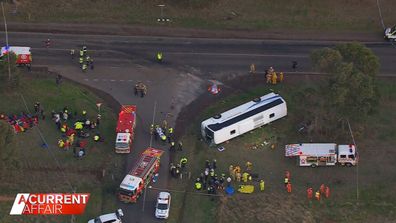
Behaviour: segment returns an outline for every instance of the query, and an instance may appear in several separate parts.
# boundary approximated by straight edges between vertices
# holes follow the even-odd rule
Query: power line
[[[357,164],[356,167],[356,199],[358,203],[359,197],[359,164]],[[348,118],[347,121],[349,129],[352,139],[353,142],[355,147],[356,154],[358,154],[358,150],[357,149],[358,147],[354,138],[354,137]],[[359,157],[354,157],[357,158]]]
[[[53,153],[50,147],[50,146],[42,133],[39,127],[40,126],[36,126],[36,128],[39,134],[41,139],[47,147],[48,148],[47,150],[55,161],[58,168],[62,174],[66,181],[66,182],[70,188],[72,192],[75,192],[75,190],[72,185],[70,181],[67,177],[63,170],[62,169],[59,161]],[[23,94],[20,93],[20,95],[24,104],[25,107],[28,112],[29,114],[30,112],[30,111],[28,107],[25,99],[23,95]]]

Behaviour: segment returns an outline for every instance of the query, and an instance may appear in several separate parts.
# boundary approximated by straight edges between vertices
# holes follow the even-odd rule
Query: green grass
[[[252,131],[223,144],[226,150],[222,152],[216,151],[217,146],[209,147],[204,143],[196,140],[200,134],[197,130],[201,120],[245,102],[255,97],[269,92],[269,87],[259,87],[243,93],[231,95],[206,109],[198,116],[183,138],[184,146],[190,149],[177,156],[185,155],[194,162],[189,163],[193,181],[203,170],[204,160],[218,159],[218,173],[227,173],[229,165],[239,165],[243,168],[246,161],[252,162],[254,171],[266,182],[266,193],[255,193],[254,197],[244,195],[234,196],[229,199],[211,201],[206,197],[188,194],[184,198],[178,197],[176,203],[185,202],[185,209],[176,208],[172,210],[171,222],[176,222],[175,219],[189,220],[193,222],[257,222],[257,218],[263,221],[287,221],[292,219],[298,221],[312,221],[357,222],[367,222],[390,221],[396,217],[396,196],[393,191],[396,184],[396,170],[393,158],[396,152],[393,148],[396,141],[395,132],[396,118],[393,114],[396,104],[396,83],[382,80],[378,82],[382,97],[378,111],[367,119],[363,130],[353,128],[360,149],[361,161],[359,165],[359,201],[356,200],[356,168],[331,167],[314,169],[297,167],[294,160],[284,159],[283,145],[289,143],[309,141],[307,137],[296,132],[296,120],[301,117],[296,112],[299,106],[305,106],[299,101],[293,100],[298,93],[306,88],[316,86],[317,82],[308,82],[290,85],[279,85],[271,88],[280,93],[288,103],[288,116],[271,124]],[[329,184],[332,191],[331,199],[320,202],[306,202],[305,190],[309,186],[317,189],[321,183]],[[290,198],[284,191],[282,184],[283,175],[285,170],[292,171],[293,192],[294,196]],[[181,191],[184,187],[187,191],[194,192],[193,182],[172,180],[171,186],[177,186]],[[252,149],[250,145],[261,144],[264,140],[270,143],[266,146],[261,146],[257,149]],[[272,210],[263,217],[260,213],[267,209]],[[233,210],[217,215],[220,209]],[[270,144],[276,144],[276,150],[269,149]],[[292,202],[290,206],[281,200]],[[303,215],[309,212],[309,217]]]
[[[56,130],[56,126],[50,116],[51,110],[60,111],[66,106],[70,112],[80,114],[82,110],[86,110],[91,120],[95,120],[97,112],[96,103],[103,101],[88,90],[75,85],[66,81],[60,87],[56,86],[53,78],[37,78],[31,75],[23,77],[19,90],[25,98],[28,108],[32,113],[34,102],[39,101],[46,112],[46,121],[40,121],[39,127],[51,150],[58,161],[62,170],[59,170],[58,165],[47,149],[41,148],[42,141],[36,129],[31,129],[26,132],[15,135],[13,143],[5,148],[0,148],[2,166],[0,184],[0,196],[14,197],[15,193],[22,192],[38,193],[43,192],[72,192],[67,182],[71,183],[76,192],[92,194],[84,215],[77,217],[77,222],[84,222],[102,213],[114,210],[116,199],[114,190],[119,181],[124,163],[123,156],[114,155],[113,142],[116,117],[109,107],[104,103],[101,108],[102,119],[99,130],[105,141],[98,144],[93,142],[91,138],[88,139],[87,156],[80,160],[74,159],[72,149],[64,151],[57,147],[57,142],[62,134]],[[22,111],[27,112],[20,94],[16,92],[2,92],[0,96],[2,100],[0,107],[0,113],[11,114],[18,114]],[[70,217],[61,218],[57,216],[39,217],[30,218],[11,216],[0,214],[0,222],[34,222],[38,219],[42,222],[61,222],[70,221]],[[0,204],[0,213],[8,213],[10,209],[10,202]],[[106,170],[106,175],[102,178],[102,170]],[[115,175],[113,181],[111,175]]]
[[[168,1],[116,0],[104,0],[98,1],[90,0],[82,1],[39,0],[35,1],[24,1],[18,8],[18,14],[8,17],[8,21],[38,22],[105,23],[157,25],[156,20],[160,15],[160,9],[155,5],[165,3],[164,15],[172,19],[172,23],[165,26],[173,26],[216,29],[228,29],[232,28],[243,29],[261,29],[265,30],[278,29],[286,29],[299,30],[303,29],[322,30],[367,31],[372,32],[381,30],[378,11],[375,1],[365,1],[353,0],[349,1],[335,0],[325,0],[321,1],[301,0],[290,1],[286,0],[272,0],[268,1],[246,0],[242,2],[238,0],[188,1]],[[396,20],[393,14],[396,8],[393,0],[380,0],[383,16],[386,24],[395,24]],[[6,10],[11,12],[13,7],[6,3]],[[48,9],[43,11],[42,7]]]

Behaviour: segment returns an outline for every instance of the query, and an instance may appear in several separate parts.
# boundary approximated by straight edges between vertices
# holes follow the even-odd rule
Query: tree
[[[19,85],[19,71],[16,67],[16,56],[14,53],[10,52],[9,53],[5,55],[1,58],[0,65],[0,91],[5,89],[6,88],[10,88],[15,87]],[[9,69],[10,68],[11,75],[9,75]],[[10,63],[10,67],[9,67],[8,62],[9,61]],[[9,60],[8,59],[9,56]]]
[[[379,100],[379,95],[375,78],[379,70],[379,61],[372,51],[361,44],[357,43],[338,44],[334,49],[329,48],[325,48],[313,51],[311,55],[312,62],[315,69],[322,72],[330,73],[331,76],[326,84],[320,87],[322,98],[324,101],[324,108],[328,113],[322,118],[328,120],[320,124],[330,123],[334,126],[338,123],[344,124],[346,120],[359,120],[365,117],[375,110]]]

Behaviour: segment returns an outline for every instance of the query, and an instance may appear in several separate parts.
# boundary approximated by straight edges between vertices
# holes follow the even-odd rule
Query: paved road
[[[47,65],[52,69],[72,79],[97,88],[109,93],[122,104],[137,104],[138,110],[137,137],[134,146],[134,152],[127,157],[127,172],[136,160],[140,152],[149,145],[150,138],[148,133],[149,125],[152,119],[155,100],[157,104],[156,120],[162,120],[165,113],[172,113],[171,123],[175,121],[175,117],[182,107],[192,100],[199,94],[205,91],[201,84],[207,84],[207,80],[214,79],[226,79],[233,76],[246,74],[250,63],[255,63],[259,71],[263,71],[270,66],[274,66],[276,70],[291,71],[291,61],[299,61],[298,71],[311,71],[309,59],[309,53],[314,49],[331,46],[338,42],[288,41],[245,40],[198,39],[152,37],[135,37],[75,35],[62,35],[31,33],[9,33],[10,46],[32,46],[34,64]],[[156,191],[148,191],[144,213],[142,209],[142,198],[137,205],[129,205],[119,204],[124,210],[126,214],[126,222],[156,222],[153,216]],[[366,44],[379,56],[382,65],[380,73],[396,76],[396,65],[395,49],[389,44],[385,42],[371,42]],[[87,45],[95,60],[95,70],[84,74],[79,69],[76,61],[71,61],[69,54],[70,48],[79,49],[83,44]],[[133,96],[133,86],[138,79],[144,82],[149,86],[149,95],[144,99]],[[168,175],[167,171],[169,154],[166,153],[160,175],[160,181],[154,186],[162,188],[166,187]],[[164,51],[165,63],[161,65],[155,63],[153,59],[156,51]],[[49,37],[54,45],[49,49],[45,49],[43,41]],[[155,147],[167,150],[169,146],[154,143]],[[172,101],[177,105],[174,109],[169,108]]]

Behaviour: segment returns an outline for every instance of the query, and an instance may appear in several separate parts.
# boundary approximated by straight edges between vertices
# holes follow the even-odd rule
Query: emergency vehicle
[[[168,219],[169,215],[171,200],[171,196],[169,192],[160,192],[157,198],[157,201],[155,213],[155,217],[161,219]]]
[[[122,105],[121,110],[119,114],[116,130],[117,135],[116,137],[115,148],[115,152],[118,153],[130,153],[133,140],[134,136],[134,131],[136,124],[136,106],[134,105]]]
[[[137,163],[132,169],[125,177],[121,183],[118,192],[118,199],[126,203],[136,203],[143,191],[148,185],[152,180],[155,174],[159,171],[160,163],[160,158],[164,151],[157,149],[151,148],[147,148],[141,155]]]
[[[32,56],[30,51],[30,47],[23,47],[15,46],[13,47],[2,47],[1,49],[1,53],[0,58],[2,59],[4,55],[5,55],[9,52],[13,52],[16,56],[16,64],[19,65],[30,65],[32,61]]]
[[[337,145],[334,143],[303,143],[299,144],[290,144],[285,146],[285,157],[298,157],[297,161],[299,166],[308,166],[312,167],[323,166],[335,166],[336,164],[348,166],[353,166],[357,165],[358,161],[358,154],[355,145]]]
[[[386,28],[384,32],[384,38],[387,40],[395,41],[396,43],[396,26],[392,27],[394,28]]]

